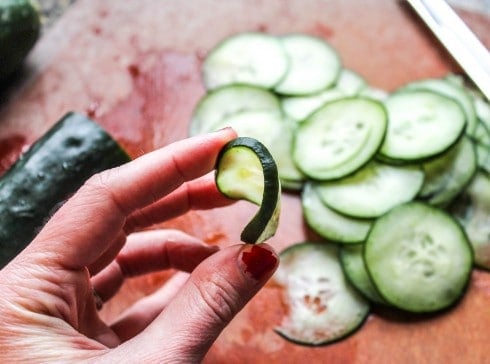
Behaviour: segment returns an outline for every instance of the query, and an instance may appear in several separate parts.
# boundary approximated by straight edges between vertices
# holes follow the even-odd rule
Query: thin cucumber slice
[[[292,246],[281,253],[279,267],[274,276],[275,281],[285,288],[284,294],[286,303],[289,309],[287,315],[275,331],[287,339],[297,343],[308,345],[321,345],[333,342],[353,333],[365,322],[370,310],[369,302],[348,282],[342,270],[338,257],[338,247],[332,244],[322,243],[304,242]]]
[[[293,159],[298,167],[308,176],[313,179],[326,180],[341,178],[356,171],[368,162],[378,150],[385,135],[387,120],[385,109],[380,102],[362,97],[351,97],[329,102],[299,125],[296,135],[293,148]]]
[[[238,136],[249,137],[259,140],[270,152],[274,158],[279,172],[279,176],[281,180],[293,180],[298,182],[303,181],[305,177],[301,171],[297,168],[292,159],[292,145],[294,125],[277,112],[261,111],[250,111],[236,114],[227,118],[215,126],[215,130],[227,127],[231,127],[237,132]]]
[[[472,136],[475,129],[477,120],[475,106],[470,93],[465,88],[465,87],[447,79],[423,79],[423,80],[411,82],[403,87],[406,89],[410,89],[414,90],[418,89],[425,90],[430,90],[446,96],[458,102],[462,108],[466,117],[466,133]]]
[[[304,186],[301,197],[302,206],[304,217],[308,226],[325,239],[336,242],[346,244],[363,242],[366,238],[373,220],[363,219],[357,219],[345,216],[338,213],[331,209],[322,202],[314,182],[307,182]]]
[[[450,215],[435,207],[419,202],[411,202],[396,207],[375,221],[365,243],[364,256],[367,269],[380,294],[391,304],[401,309],[413,312],[435,312],[453,305],[463,294],[470,278],[473,261],[473,253],[469,242],[463,229]]]
[[[347,277],[354,287],[356,287],[366,298],[375,303],[385,305],[389,305],[386,301],[379,293],[367,271],[364,261],[363,252],[364,244],[355,244],[351,245],[345,245],[340,247],[340,260],[343,269]]]
[[[463,226],[473,247],[474,253],[475,265],[484,269],[490,270],[490,176],[483,172],[478,172],[463,194],[454,203],[451,207],[450,211],[460,222]]]
[[[457,102],[443,95],[430,91],[416,89],[397,92],[391,95],[385,102],[389,119],[387,134],[380,151],[381,156],[389,159],[407,161],[417,161],[438,155],[453,146],[463,133],[466,121],[463,111]]]
[[[226,196],[233,199],[242,199],[247,200],[260,206],[258,211],[242,231],[241,238],[244,242],[253,244],[262,242],[273,236],[277,229],[280,211],[280,199],[281,191],[276,164],[272,156],[264,145],[255,139],[246,137],[239,137],[226,144],[220,152],[217,162],[216,175],[216,183],[219,190]]]
[[[424,174],[420,166],[394,166],[373,161],[353,174],[340,180],[320,182],[317,189],[322,200],[326,205],[340,213],[357,218],[372,218],[380,216],[395,206],[412,200],[419,192],[424,181]]]
[[[474,137],[472,139],[475,146],[476,153],[477,159],[477,166],[488,173],[490,173],[490,121],[488,125],[480,120],[477,126]]]
[[[281,101],[282,108],[287,116],[293,120],[301,122],[321,107],[327,102],[344,98],[347,96],[344,91],[336,88],[332,88],[321,92],[304,96],[288,97],[284,97]]]
[[[335,82],[339,74],[341,67],[341,62],[337,53],[330,45],[320,38],[302,34],[291,34],[279,38],[289,58],[289,67],[283,79],[274,87],[277,93],[289,95],[303,95],[318,92],[332,86]]]
[[[366,80],[357,73],[347,68],[342,68],[339,74],[335,87],[343,92],[347,95],[357,95],[368,87]]]
[[[468,137],[464,136],[456,145],[439,157],[423,164],[423,169],[425,173],[426,177],[424,184],[420,192],[419,197],[424,200],[433,205],[440,206],[445,206],[450,202],[464,189],[476,172],[477,166],[477,159],[474,145]]]
[[[371,86],[367,86],[359,92],[359,95],[371,98],[379,101],[383,101],[383,102],[388,98],[389,94],[387,91]]]
[[[213,89],[224,85],[240,83],[260,86],[266,88],[273,88],[284,76],[288,69],[289,61],[283,46],[277,37],[263,33],[242,33],[229,37],[216,46],[208,55],[204,61],[202,68],[204,84],[209,89]]]
[[[281,102],[282,107],[286,115],[290,118],[299,122],[305,119],[326,103],[330,101],[336,100],[350,96],[355,96],[365,88],[365,81],[361,77],[351,70],[343,68],[340,72],[339,77],[335,86],[320,92],[302,96],[288,97],[284,97]]]
[[[191,119],[189,132],[191,136],[208,132],[214,130],[216,125],[218,125],[231,116],[248,111],[264,111],[280,113],[280,105],[278,97],[269,91],[265,89],[253,86],[243,85],[228,85],[214,90],[204,95],[196,106]]]

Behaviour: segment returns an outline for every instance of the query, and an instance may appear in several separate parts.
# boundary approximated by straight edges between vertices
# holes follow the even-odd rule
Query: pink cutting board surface
[[[262,31],[274,34],[301,32],[322,37],[336,47],[345,66],[359,73],[372,85],[390,91],[412,80],[428,77],[437,77],[460,70],[404,2],[392,0],[192,0],[124,0],[79,0],[39,42],[27,61],[28,71],[25,78],[5,94],[0,110],[0,170],[5,169],[25,146],[33,142],[68,110],[84,112],[104,126],[134,157],[187,136],[188,124],[193,108],[204,92],[200,74],[200,65],[208,50],[225,37],[241,31]],[[324,347],[305,347],[288,342],[273,332],[286,309],[278,288],[271,283],[255,297],[220,336],[206,358],[207,363],[489,363],[487,354],[490,335],[490,273],[475,271],[467,294],[457,307],[443,314],[422,318],[376,309],[361,329],[345,340]],[[240,203],[229,207],[207,211],[195,211],[161,225],[165,227],[180,228],[213,244],[225,246],[238,241],[241,228],[253,211],[253,207]],[[269,242],[279,251],[296,242],[314,237],[303,223],[298,195],[285,193],[279,231]],[[112,301],[105,305],[102,314],[108,321],[137,299],[159,287],[172,272],[129,280]],[[490,17],[460,10],[462,16],[488,47],[490,43]]]

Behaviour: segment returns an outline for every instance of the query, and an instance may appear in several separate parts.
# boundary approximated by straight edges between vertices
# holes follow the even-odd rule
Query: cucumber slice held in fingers
[[[248,137],[238,137],[225,145],[218,155],[216,173],[216,184],[221,193],[230,198],[247,200],[260,206],[258,211],[242,231],[241,238],[243,242],[253,244],[263,242],[275,234],[279,221],[281,188],[276,164],[272,156],[265,146],[256,139]]]

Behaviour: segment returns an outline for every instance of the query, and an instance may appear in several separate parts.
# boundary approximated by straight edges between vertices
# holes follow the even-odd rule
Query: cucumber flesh
[[[301,34],[292,34],[278,38],[284,47],[289,60],[289,66],[285,75],[279,83],[275,87],[275,91],[280,94],[293,95],[303,95],[318,92],[332,86],[335,82],[341,69],[341,63],[338,54],[330,45],[320,38]]]
[[[190,124],[190,135],[195,135],[209,132],[216,129],[216,126],[220,125],[230,117],[242,113],[250,111],[264,112],[273,112],[280,113],[280,105],[278,97],[269,91],[260,87],[243,85],[227,85],[211,91],[202,97],[193,112]]]
[[[376,153],[382,143],[386,128],[387,119],[385,110],[382,104],[377,101],[362,97],[350,97],[330,102],[326,104],[298,126],[293,149],[293,159],[302,172],[314,180],[330,180],[340,178],[352,173],[359,169],[369,161]]]
[[[338,247],[333,244],[306,242],[293,245],[280,254],[280,265],[273,278],[280,286],[284,287],[284,298],[289,310],[275,331],[287,339],[297,343],[308,345],[322,345],[336,341],[353,333],[365,322],[370,310],[369,302],[347,281],[338,259]]]
[[[319,235],[328,240],[345,244],[364,242],[371,227],[372,220],[366,219],[357,219],[343,215],[333,210],[324,204],[319,195],[317,183],[309,181],[304,186],[301,197],[303,214],[308,225],[311,228]]]
[[[281,43],[276,37],[262,33],[241,33],[226,39],[212,50],[207,56],[202,66],[204,83],[208,89],[214,89],[221,86],[232,84],[242,84],[254,85],[266,88],[272,88],[281,81],[288,69],[289,61],[286,53]]]
[[[445,206],[451,202],[466,186],[470,181],[476,172],[477,168],[477,159],[474,144],[470,141],[468,137],[464,136],[456,145],[439,157],[423,164],[423,168],[426,176],[424,184],[420,192],[419,197],[431,204],[439,206]]]
[[[469,242],[463,229],[450,215],[435,207],[419,202],[410,202],[394,208],[374,222],[365,244],[364,259],[368,271],[376,287],[384,299],[395,307],[412,312],[435,312],[453,305],[464,293],[470,278],[473,262],[473,253]]]
[[[407,90],[391,94],[385,102],[388,112],[389,121],[386,137],[380,151],[381,155],[389,159],[407,161],[417,161],[433,157],[445,151],[457,142],[464,131],[466,120],[464,112],[457,102],[447,97],[432,91],[420,90]]]
[[[368,299],[372,302],[377,304],[388,305],[386,301],[379,293],[375,285],[374,285],[365,265],[364,261],[363,252],[364,244],[354,244],[350,245],[343,245],[340,249],[340,260],[343,269],[347,277],[354,287],[355,287]]]
[[[420,166],[393,166],[373,161],[352,175],[335,181],[326,181],[319,183],[317,190],[323,202],[335,211],[352,217],[363,218],[371,218],[378,217],[397,205],[410,201],[417,195],[421,188],[424,180],[424,174]]]
[[[450,98],[457,102],[462,108],[464,112],[467,125],[466,126],[466,133],[472,136],[475,130],[477,121],[475,105],[470,94],[465,88],[453,81],[446,79],[424,79],[417,81],[411,82],[403,87],[404,89],[415,90],[430,90]]]
[[[56,209],[84,183],[93,174],[125,163],[130,159],[126,153],[107,132],[94,122],[82,115],[74,113],[68,113],[34,144],[21,157],[0,179],[0,267],[6,264],[28,245]]]

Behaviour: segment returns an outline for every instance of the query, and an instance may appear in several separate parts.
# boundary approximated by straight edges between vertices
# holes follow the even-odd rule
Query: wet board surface
[[[277,34],[301,32],[323,37],[337,49],[345,66],[359,73],[372,85],[390,91],[409,81],[426,77],[437,77],[460,70],[405,3],[392,0],[243,0],[221,1],[204,0],[182,1],[135,0],[115,1],[79,0],[42,38],[29,58],[24,79],[2,93],[3,103],[0,107],[0,169],[5,169],[25,146],[33,142],[67,111],[73,110],[85,113],[100,123],[135,157],[187,136],[189,120],[195,105],[204,92],[201,80],[200,65],[208,50],[225,37],[241,31],[261,31]],[[255,297],[222,334],[206,357],[208,363],[488,363],[487,349],[490,332],[490,273],[475,271],[467,294],[458,306],[446,313],[424,318],[405,316],[386,310],[375,310],[359,332],[333,345],[312,348],[293,344],[276,335],[273,330],[285,312],[279,289],[271,283]],[[255,209],[243,202],[232,206],[208,211],[194,211],[160,226],[181,229],[210,243],[224,246],[238,242],[242,221],[246,222]],[[285,193],[279,231],[269,242],[279,251],[296,242],[317,238],[304,226],[298,195]],[[102,315],[109,321],[134,301],[158,288],[173,272],[167,272],[130,280],[113,300],[105,305]],[[490,43],[490,17],[461,10],[463,17],[488,47]]]

